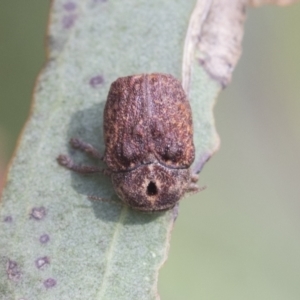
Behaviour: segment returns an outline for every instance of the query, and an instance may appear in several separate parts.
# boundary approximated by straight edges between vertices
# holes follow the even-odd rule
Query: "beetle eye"
[[[158,190],[156,184],[153,182],[151,180],[147,187],[147,195],[152,196],[157,194],[158,192]]]

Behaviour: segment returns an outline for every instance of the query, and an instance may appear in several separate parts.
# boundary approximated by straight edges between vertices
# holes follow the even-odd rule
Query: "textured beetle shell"
[[[134,208],[142,210],[163,210],[174,206],[187,190],[190,183],[190,166],[194,160],[195,152],[193,141],[193,132],[191,110],[189,102],[179,81],[169,74],[143,74],[120,78],[113,82],[110,89],[104,112],[104,120],[105,152],[104,159],[109,169],[112,173],[112,179],[116,192],[123,201]],[[155,185],[155,194],[147,193],[147,188],[151,182]]]
[[[160,74],[151,74],[149,75],[138,75],[120,78],[112,83],[105,108],[104,115],[104,129],[106,150],[105,153],[105,160],[110,170],[115,171],[123,171],[132,169],[142,164],[158,161],[162,164],[172,168],[188,168],[194,160],[195,153],[193,141],[193,133],[191,111],[190,105],[182,87],[179,81],[170,75]]]

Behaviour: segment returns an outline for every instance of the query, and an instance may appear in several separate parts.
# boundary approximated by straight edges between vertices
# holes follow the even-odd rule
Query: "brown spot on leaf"
[[[72,11],[76,9],[76,3],[70,1],[68,2],[63,5],[64,9],[68,11]]]
[[[50,264],[50,260],[49,257],[45,256],[46,257],[41,257],[35,260],[35,264],[38,269],[39,269],[46,265]]]
[[[94,5],[95,4],[104,3],[108,1],[109,0],[93,0]]]
[[[12,223],[13,220],[11,216],[7,216],[4,218],[4,222],[7,223]]]
[[[52,278],[50,278],[46,279],[43,283],[44,285],[47,289],[50,288],[54,287],[56,284],[56,280]]]
[[[46,215],[46,210],[43,206],[41,207],[37,207],[33,208],[30,214],[30,218],[32,218],[36,220],[40,220],[44,218]]]
[[[6,265],[6,272],[8,276],[9,279],[15,282],[19,281],[21,278],[21,272],[18,265],[16,261],[10,260],[9,259]]]
[[[65,29],[70,29],[75,23],[77,16],[73,14],[68,15],[64,16],[62,20],[62,24]]]
[[[92,77],[89,82],[89,84],[92,86],[90,87],[96,88],[104,83],[104,79],[103,76],[99,75]]]
[[[49,235],[48,234],[44,234],[40,236],[39,240],[42,244],[46,244],[50,239]]]

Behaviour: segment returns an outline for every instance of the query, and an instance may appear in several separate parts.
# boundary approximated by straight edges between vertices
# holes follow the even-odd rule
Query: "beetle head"
[[[113,173],[112,176],[112,180],[115,190],[120,198],[128,205],[134,209],[145,211],[163,211],[172,208],[177,203],[187,190],[190,182],[190,169],[173,169],[154,163],[145,165],[142,165],[133,170],[125,172]]]

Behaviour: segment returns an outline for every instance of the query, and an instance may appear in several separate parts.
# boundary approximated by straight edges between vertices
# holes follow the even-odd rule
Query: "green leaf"
[[[71,173],[58,165],[55,158],[60,154],[69,152],[77,162],[90,162],[83,154],[70,152],[68,141],[71,137],[78,137],[96,146],[100,151],[104,151],[102,124],[103,109],[110,83],[119,77],[132,74],[157,72],[169,73],[180,79],[185,36],[189,23],[189,18],[197,1],[92,0],[67,2],[56,0],[52,6],[47,42],[49,51],[47,64],[40,75],[35,89],[32,113],[20,140],[18,150],[10,169],[1,205],[0,242],[0,291],[1,299],[129,299],[158,299],[157,284],[158,270],[166,259],[171,231],[178,208],[163,213],[147,214],[134,211],[126,207],[109,203],[88,201],[87,195],[95,195],[105,198],[117,199],[110,182],[104,175],[86,177]],[[218,141],[213,122],[212,107],[220,85],[211,80],[195,59],[192,70],[190,95],[193,109],[197,158],[194,168],[198,169],[217,147]]]

